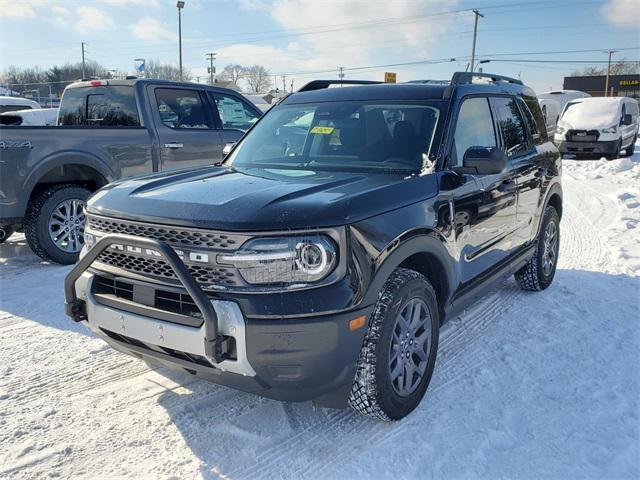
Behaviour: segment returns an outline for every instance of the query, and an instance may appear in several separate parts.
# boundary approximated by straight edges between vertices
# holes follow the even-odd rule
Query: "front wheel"
[[[635,150],[635,144],[637,140],[637,136],[634,136],[634,138],[631,144],[625,150],[625,151],[624,155],[627,157],[631,156],[634,154]]]
[[[85,210],[86,201],[91,193],[88,189],[72,184],[54,185],[36,194],[30,202],[28,207],[24,225],[25,236],[32,251],[43,259],[62,264],[70,264],[75,263],[84,244]]]
[[[538,291],[543,290],[550,286],[554,278],[557,265],[560,241],[560,221],[558,213],[554,207],[549,206],[545,209],[540,232],[536,241],[536,245],[534,254],[524,267],[515,273],[515,278],[518,284],[523,290],[534,291]]]
[[[397,420],[407,415],[416,408],[424,396],[431,378],[436,360],[439,330],[439,313],[435,292],[426,278],[416,271],[400,268],[393,272],[383,287],[370,319],[369,325],[360,355],[356,376],[351,390],[349,403],[352,408],[360,413],[382,420]]]

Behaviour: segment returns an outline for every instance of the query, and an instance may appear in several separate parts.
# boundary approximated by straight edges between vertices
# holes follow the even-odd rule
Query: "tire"
[[[618,142],[616,150],[614,154],[605,155],[605,159],[609,160],[610,161],[619,158],[621,149],[622,149],[622,142],[621,138]]]
[[[394,271],[382,288],[370,319],[358,363],[357,371],[350,394],[349,405],[359,413],[385,421],[401,419],[416,408],[424,396],[431,378],[435,364],[437,352],[440,320],[436,296],[432,286],[424,276],[412,270],[400,268]],[[420,315],[413,317],[421,319],[414,324],[419,326],[406,338],[403,334],[404,346],[398,342],[401,332],[408,332],[411,328],[403,330],[403,326],[412,326],[399,321],[400,313],[406,313],[416,305]],[[398,390],[405,387],[404,379],[409,377],[403,374],[410,370],[412,385],[403,392]],[[402,378],[398,377],[394,378],[392,370],[402,369]],[[392,356],[392,351],[400,353],[404,351],[410,357]],[[419,340],[423,338],[422,349]]]
[[[83,234],[84,230],[84,204],[91,193],[88,189],[71,184],[62,184],[53,186],[36,194],[29,203],[24,223],[24,231],[27,242],[34,253],[43,259],[62,264],[71,264],[77,261],[80,249],[84,242]],[[50,233],[50,228],[65,228],[60,216],[60,211],[69,213],[71,225],[66,225],[71,228],[67,237],[67,248],[64,247],[64,239],[57,245]],[[78,213],[66,209],[58,210],[67,202],[76,202]],[[54,227],[50,227],[50,221],[55,223]],[[82,204],[82,208],[77,207],[78,203]],[[64,238],[64,231],[59,238]]]
[[[518,284],[523,290],[532,291],[540,291],[549,287],[553,281],[556,272],[560,242],[560,221],[558,213],[554,207],[548,206],[545,210],[541,228],[537,238],[534,254],[524,267],[515,273],[515,278]],[[550,260],[551,264],[545,263]]]
[[[4,243],[12,234],[16,231],[14,227],[10,226],[0,226],[0,244]]]
[[[637,135],[635,135],[633,140],[630,146],[625,149],[624,156],[628,157],[633,155],[635,151],[635,144],[637,140]]]

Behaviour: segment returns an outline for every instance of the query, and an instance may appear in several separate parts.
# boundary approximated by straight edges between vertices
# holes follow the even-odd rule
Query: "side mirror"
[[[230,153],[234,146],[235,146],[236,142],[231,142],[233,143],[228,143],[224,146],[222,151],[223,155],[223,157],[225,157]]]
[[[463,167],[455,167],[451,170],[458,173],[484,175],[501,173],[506,169],[508,161],[507,156],[504,151],[496,147],[485,147],[473,146],[466,150],[463,157]]]
[[[625,126],[629,126],[632,125],[632,115],[630,114],[625,114],[623,117],[621,124]]]

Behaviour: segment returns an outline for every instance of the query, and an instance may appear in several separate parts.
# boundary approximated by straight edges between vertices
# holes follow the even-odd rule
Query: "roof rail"
[[[472,83],[474,77],[486,78],[490,79],[494,82],[501,81],[520,85],[524,85],[522,81],[517,79],[500,75],[486,73],[474,72],[455,72],[451,79],[451,85],[468,84]]]
[[[364,85],[377,84],[384,83],[379,81],[359,80],[314,80],[301,87],[297,92],[303,92],[316,90],[328,88],[332,85]]]

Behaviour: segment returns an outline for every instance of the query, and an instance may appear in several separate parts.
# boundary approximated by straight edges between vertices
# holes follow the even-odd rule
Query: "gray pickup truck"
[[[85,201],[91,193],[116,179],[154,172],[191,168],[222,162],[224,146],[237,142],[263,113],[236,91],[203,85],[144,79],[82,81],[67,87],[62,99],[57,126],[27,127],[0,126],[0,244],[16,230],[23,230],[30,248],[42,258],[62,264],[74,263],[84,243]]]

